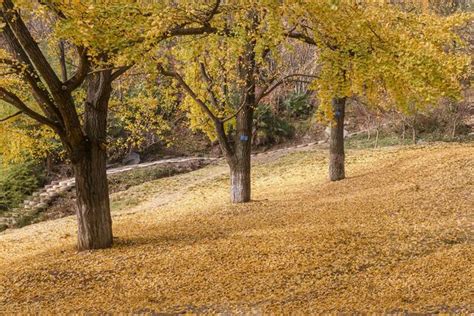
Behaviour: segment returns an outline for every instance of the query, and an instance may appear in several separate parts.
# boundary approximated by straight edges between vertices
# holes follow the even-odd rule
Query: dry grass
[[[0,234],[0,313],[123,312],[211,313],[220,312],[287,314],[291,311],[308,314],[324,311],[369,311],[384,312],[405,310],[423,312],[448,311],[463,312],[474,311],[473,301],[474,259],[473,235],[474,147],[470,145],[438,145],[426,147],[386,149],[348,152],[349,179],[336,183],[326,182],[326,152],[320,151],[295,153],[257,165],[254,170],[254,202],[244,205],[227,204],[226,166],[210,166],[194,172],[141,185],[112,198],[121,209],[114,210],[116,245],[110,250],[75,253],[74,217],[37,224]],[[129,207],[123,202],[134,198]]]

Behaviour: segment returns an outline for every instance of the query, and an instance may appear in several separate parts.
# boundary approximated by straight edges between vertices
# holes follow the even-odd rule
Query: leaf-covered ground
[[[433,146],[349,151],[348,156],[348,179],[335,183],[326,182],[326,152],[320,149],[290,154],[274,160],[260,161],[254,169],[254,202],[244,205],[227,204],[226,169],[225,165],[215,165],[193,172],[140,185],[113,197],[115,247],[108,250],[78,253],[74,250],[75,236],[75,219],[71,217],[37,224],[17,230],[10,230],[0,235],[0,313],[40,312],[45,314],[70,312],[203,313],[228,312],[261,314],[297,312],[308,314],[325,311],[430,312],[443,311],[474,312],[474,252],[473,239],[474,145],[440,145]]]

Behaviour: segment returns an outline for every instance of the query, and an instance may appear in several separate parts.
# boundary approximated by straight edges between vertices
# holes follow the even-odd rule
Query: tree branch
[[[202,63],[199,63],[200,67],[201,75],[203,78],[207,85],[207,90],[211,97],[211,102],[213,103],[214,107],[219,108],[219,103],[212,89],[213,83],[212,79],[211,79],[206,70],[204,63],[200,62]]]
[[[65,82],[68,80],[68,76],[66,64],[65,47],[64,42],[63,40],[59,40],[58,46],[59,52],[59,61],[61,69],[61,71],[62,81]]]
[[[215,128],[219,142],[224,153],[228,159],[232,159],[233,153],[233,149],[227,138],[224,126],[224,122],[214,115],[207,105],[196,94],[192,89],[185,81],[177,72],[165,70],[162,65],[163,64],[158,64],[158,69],[161,74],[176,79],[179,84],[191,98],[195,101],[214,123]]]
[[[62,84],[58,77],[54,71],[31,34],[17,10],[16,11],[11,0],[3,0],[3,9],[1,10],[4,20],[10,27],[18,41],[28,56],[33,65],[52,92],[54,94],[62,89]]]
[[[52,11],[61,19],[66,19],[66,17],[62,11],[55,5],[50,1],[40,0],[38,0],[38,3],[47,7]]]
[[[221,4],[221,0],[216,0],[216,1],[210,12],[208,13],[207,17],[203,22],[204,25],[207,25],[217,13],[220,5]]]
[[[290,31],[285,33],[285,36],[291,38],[299,40],[310,45],[317,46],[317,43],[313,38],[306,34],[299,32]],[[337,45],[330,44],[327,40],[323,42],[328,48],[332,50],[336,50],[338,49]]]
[[[281,85],[289,82],[293,82],[297,81],[306,83],[310,83],[309,81],[295,80],[289,80],[289,78],[296,77],[300,77],[317,78],[319,77],[315,75],[303,74],[291,74],[284,77],[278,81],[270,87],[269,87],[260,93],[256,98],[256,103],[258,104],[263,98],[267,96],[271,93],[277,88]]]
[[[52,120],[56,120],[63,124],[63,121],[59,110],[53,102],[49,92],[45,89],[43,84],[40,79],[40,78],[25,52],[13,33],[9,25],[5,25],[2,31],[2,33],[10,48],[16,60],[1,59],[0,62],[9,65],[18,74],[22,76],[32,89],[32,94],[36,101],[42,109],[49,117]],[[26,67],[25,69],[21,64],[22,62]]]
[[[78,88],[84,81],[88,73],[88,72],[90,65],[87,54],[87,49],[83,47],[77,47],[77,49],[79,56],[79,64],[75,73],[70,79],[64,82],[64,85],[68,91],[72,91]]]
[[[245,106],[246,103],[245,100],[247,97],[247,95],[245,95],[243,100],[244,100],[239,107],[235,113],[229,116],[228,117],[221,120],[222,122],[223,123],[224,123],[230,120],[238,115],[242,110]]]
[[[3,122],[4,122],[19,115],[23,113],[23,111],[19,111],[13,114],[0,119],[0,123]]]
[[[10,104],[33,119],[52,128],[56,131],[60,132],[61,128],[59,125],[28,107],[21,99],[14,94],[1,87],[0,88],[0,99]]]
[[[158,64],[158,68],[159,72],[165,76],[171,77],[178,81],[178,82],[183,88],[186,92],[202,109],[212,120],[212,121],[216,122],[220,121],[212,112],[209,108],[205,103],[205,102],[201,100],[188,84],[185,81],[177,72],[166,70],[163,68],[162,64]]]
[[[134,66],[132,65],[128,65],[130,66],[126,66],[118,67],[118,69],[114,72],[112,73],[111,78],[112,81],[116,79],[127,71]]]
[[[317,44],[314,39],[307,35],[302,33],[291,31],[285,34],[287,37],[299,40],[311,45],[317,45]]]

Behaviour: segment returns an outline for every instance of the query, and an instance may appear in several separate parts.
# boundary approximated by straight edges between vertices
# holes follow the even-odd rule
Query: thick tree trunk
[[[332,124],[331,128],[330,143],[329,175],[330,181],[336,181],[341,180],[345,178],[345,164],[344,141],[344,122],[345,108],[346,98],[334,98],[332,102],[332,108],[334,115],[335,120]]]
[[[251,198],[251,171],[250,164],[245,161],[239,161],[237,164],[230,167],[231,187],[231,203],[242,203],[249,202]]]
[[[77,200],[78,238],[78,249],[83,250],[107,248],[112,245],[112,225],[109,202],[107,177],[106,174],[106,153],[98,146],[90,143],[83,155],[82,159],[74,164],[74,169],[76,182]]]
[[[102,71],[89,76],[84,118],[84,130],[86,138],[80,152],[76,153],[73,162],[76,180],[77,200],[78,235],[78,250],[97,249],[110,247],[113,241],[112,232],[112,223],[110,211],[107,176],[106,171],[106,128],[108,104],[111,90],[111,82],[110,71]]]
[[[253,110],[251,106],[248,106],[237,115],[237,130],[235,142],[235,149],[234,156],[230,164],[231,182],[231,203],[241,203],[250,201],[251,197],[251,154],[252,130]]]

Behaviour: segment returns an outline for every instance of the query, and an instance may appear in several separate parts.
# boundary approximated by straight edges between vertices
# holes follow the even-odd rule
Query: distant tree
[[[472,17],[466,14],[456,14],[445,18],[418,6],[419,2],[410,3],[417,10],[408,10],[404,7],[373,1],[342,1],[301,1],[291,6],[294,19],[293,36],[309,44],[317,46],[318,61],[322,67],[319,77],[314,83],[313,87],[317,92],[321,101],[320,116],[331,125],[329,177],[332,181],[345,179],[345,161],[343,132],[346,101],[349,97],[355,96],[364,97],[368,104],[376,104],[383,100],[385,106],[392,106],[402,112],[415,113],[444,97],[459,98],[461,89],[460,81],[465,77],[470,64],[470,56],[460,49],[464,44],[455,31]]]

